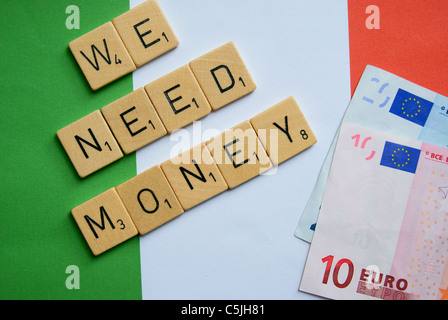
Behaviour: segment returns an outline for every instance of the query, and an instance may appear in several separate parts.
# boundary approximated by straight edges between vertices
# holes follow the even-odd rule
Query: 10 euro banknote
[[[420,299],[448,299],[448,198],[448,148],[435,145],[344,122],[341,127],[313,239],[310,248],[299,290],[333,299],[374,299],[397,300]]]
[[[422,141],[441,146],[448,147],[448,98],[381,69],[371,66],[367,66],[359,82],[355,92],[341,123],[352,123],[378,130]],[[302,214],[295,231],[295,236],[308,242],[312,240],[332,160],[338,133],[337,133],[328,153],[308,202]]]

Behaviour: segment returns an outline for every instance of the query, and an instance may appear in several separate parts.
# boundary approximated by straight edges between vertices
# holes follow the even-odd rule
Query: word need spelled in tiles
[[[272,164],[262,145],[249,121],[245,121],[239,125],[232,128],[215,137],[206,143],[207,146],[230,189],[234,188],[239,185],[249,180],[271,168]]]
[[[184,210],[187,210],[227,190],[228,187],[205,144],[202,143],[161,164],[161,167],[168,181],[172,187],[176,195]]]
[[[116,191],[114,187],[76,207],[71,211],[74,218],[89,246],[94,255],[98,255],[123,242],[133,237],[138,234],[137,230],[126,209]]]
[[[197,81],[188,65],[185,65],[157,79],[145,86],[145,89],[148,95],[167,130],[170,133],[193,122],[207,115],[211,112],[211,108]]]
[[[233,42],[229,42],[222,46],[213,50],[190,62],[190,66],[206,96],[213,110],[216,110],[248,94],[256,89],[256,85]]]
[[[115,18],[112,21],[123,41],[137,67],[138,67],[175,48],[180,43],[169,24],[157,1],[153,0],[149,0]]]
[[[277,104],[265,111],[250,119],[250,121],[259,138],[265,147],[268,154],[273,163],[277,165],[315,144],[317,140],[306,119],[300,109],[297,103],[293,97],[290,97]]]
[[[182,214],[184,211],[179,202],[159,165],[157,165],[116,187],[118,193],[136,226],[139,233],[143,235]]]
[[[136,67],[126,48],[111,21],[101,26],[74,40],[69,43],[69,47],[86,78],[90,86],[94,91],[119,78],[133,71]]]
[[[97,110],[57,131],[57,135],[61,143],[80,177],[82,178],[117,160],[123,156],[122,152],[100,111]]]
[[[143,88],[140,88],[102,108],[101,111],[104,117],[125,154],[128,154],[154,141],[167,134],[166,130],[152,104]]]

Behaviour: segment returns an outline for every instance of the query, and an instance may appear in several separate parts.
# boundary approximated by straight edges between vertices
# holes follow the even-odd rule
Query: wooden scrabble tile
[[[227,185],[213,159],[204,143],[202,143],[170,159],[160,165],[166,177],[173,189],[184,210],[187,210],[228,189]]]
[[[290,97],[252,118],[250,121],[267,151],[273,163],[277,165],[297,154],[316,143],[317,140],[306,119],[300,109],[297,103],[293,97]]]
[[[117,79],[135,70],[136,68],[132,59],[121,40],[111,21],[101,26],[74,40],[69,43],[69,47],[76,60],[84,74],[92,90],[96,90]]]
[[[137,230],[134,225],[115,189],[116,188],[112,188],[78,206],[72,209],[71,212],[76,222],[88,244],[94,255],[98,255],[123,242],[138,234]]]
[[[112,21],[136,65],[138,67],[175,48],[180,43],[170,26],[166,18],[157,1],[153,0],[149,0],[145,2],[117,17]]]
[[[206,144],[218,167],[229,187],[231,189],[249,180],[271,168],[272,164],[263,146],[257,136],[249,121],[244,122],[226,131],[210,140]]]
[[[181,206],[171,187],[161,169],[159,165],[157,165],[139,174],[135,177],[116,187],[118,193],[129,213],[140,234],[145,234],[180,215],[184,211]]]
[[[193,122],[205,116],[211,112],[210,106],[196,79],[188,65],[185,65],[159,78],[144,87],[149,96],[166,129],[170,133]]]
[[[100,111],[97,110],[57,131],[57,135],[60,141],[79,175],[82,178],[117,160],[123,156],[122,152]]]
[[[140,88],[102,108],[101,111],[104,117],[121,147],[124,153],[128,154],[154,141],[167,134],[166,130],[152,104],[143,88]]]
[[[213,110],[216,110],[242,97],[256,89],[256,85],[233,42],[230,42],[190,62],[190,66],[206,96]]]

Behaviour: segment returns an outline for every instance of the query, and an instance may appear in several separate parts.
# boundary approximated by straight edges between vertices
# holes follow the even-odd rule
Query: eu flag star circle
[[[410,98],[404,100],[402,104],[403,115],[413,118],[414,116],[418,116],[421,111],[422,106],[421,105],[419,100],[415,98],[410,97]]]
[[[391,159],[394,164],[395,165],[399,167],[405,166],[408,165],[411,159],[410,156],[410,154],[406,149],[402,148],[397,148],[397,149],[393,151],[392,156],[391,154],[392,159]]]

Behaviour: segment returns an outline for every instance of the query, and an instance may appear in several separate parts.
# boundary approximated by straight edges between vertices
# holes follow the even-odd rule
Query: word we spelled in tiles
[[[108,190],[73,209],[72,214],[94,255],[98,255],[109,249],[138,234],[143,235],[171,220],[197,205],[229,189],[234,188],[268,170],[274,165],[281,163],[318,142],[294,98],[290,97],[256,116],[170,159],[143,172],[114,188]]]
[[[187,125],[230,103],[255,90],[256,86],[233,42],[229,42],[220,47],[161,77],[102,108],[68,125],[57,132],[59,139],[80,177],[84,177],[123,157],[123,153],[128,154],[158,139],[163,136]]]
[[[133,71],[137,68],[163,54],[175,48],[179,43],[157,1],[149,0],[78,38],[69,43],[69,47],[78,64],[85,76],[92,90],[96,90]]]

